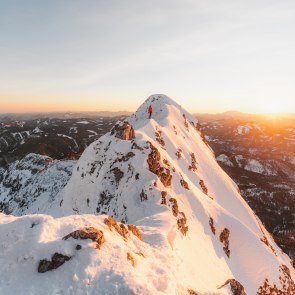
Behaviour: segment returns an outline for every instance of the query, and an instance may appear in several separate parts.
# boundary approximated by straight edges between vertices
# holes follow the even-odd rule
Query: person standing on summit
[[[149,117],[150,120],[152,115],[153,109],[151,105],[150,105],[148,109]]]

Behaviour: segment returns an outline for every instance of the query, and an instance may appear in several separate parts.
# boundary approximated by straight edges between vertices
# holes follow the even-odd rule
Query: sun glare
[[[257,109],[261,113],[272,116],[277,116],[283,113],[290,112],[290,110],[288,110],[288,106],[284,104],[284,101],[276,100],[266,100],[260,102]]]

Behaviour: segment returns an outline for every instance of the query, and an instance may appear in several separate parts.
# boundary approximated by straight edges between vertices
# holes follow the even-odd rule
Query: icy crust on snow
[[[153,95],[147,99],[134,115],[126,120],[134,127],[135,138],[127,136],[126,140],[115,137],[116,132],[111,131],[92,144],[86,149],[74,168],[72,176],[65,188],[60,194],[62,211],[66,217],[56,219],[46,216],[38,216],[44,221],[39,228],[47,228],[42,234],[38,233],[42,249],[29,243],[29,247],[43,252],[33,262],[28,259],[22,264],[18,264],[19,270],[25,272],[25,266],[31,268],[31,274],[39,278],[40,274],[36,274],[36,261],[45,257],[50,258],[56,250],[53,245],[61,247],[63,253],[73,257],[58,269],[45,274],[51,288],[56,277],[57,293],[62,289],[65,294],[76,294],[71,290],[79,290],[79,294],[116,294],[114,287],[121,289],[118,294],[196,294],[231,294],[227,281],[233,279],[245,289],[246,294],[256,294],[267,278],[270,285],[274,285],[283,290],[280,270],[289,268],[290,278],[294,280],[295,274],[289,259],[276,245],[271,237],[240,195],[237,186],[219,166],[195,119],[169,98],[163,95]],[[61,241],[62,236],[85,225],[97,227],[105,232],[101,217],[77,214],[107,214],[113,216],[119,222],[136,224],[142,233],[143,241],[136,241],[137,250],[143,251],[145,258],[135,256],[129,251],[136,261],[135,266],[126,265],[126,250],[135,247],[134,240],[121,242],[114,233],[107,232],[105,237],[106,241],[99,251],[87,253],[85,257],[79,256],[81,252],[67,252]],[[17,291],[16,276],[11,276],[7,281],[11,289]],[[9,219],[16,223],[21,219],[1,216],[2,223],[8,223]],[[152,119],[148,119],[147,108],[151,103],[153,107]],[[5,236],[11,231],[7,224],[1,228]],[[23,282],[25,288],[31,288],[28,279]],[[30,293],[39,294],[41,289],[37,287]],[[58,281],[61,274],[68,284]],[[52,212],[62,212],[52,206]],[[32,219],[37,216],[22,217]],[[15,249],[10,252],[18,255]],[[45,247],[53,247],[46,251]]]

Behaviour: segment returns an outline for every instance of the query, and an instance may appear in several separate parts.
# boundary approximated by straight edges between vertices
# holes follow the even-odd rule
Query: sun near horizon
[[[53,99],[48,98],[46,99],[29,99],[31,98],[9,100],[1,102],[1,106],[0,113],[42,113],[65,112],[99,112],[103,111],[116,112],[135,112],[140,105],[149,95],[145,97],[123,98],[119,97],[115,98],[97,99],[67,99],[63,98]],[[261,114],[273,117],[280,117],[286,114],[295,113],[295,109],[290,101],[265,100],[257,101],[254,106],[238,106],[236,99],[230,104],[228,108],[207,107],[202,104],[202,99],[196,99],[194,103],[190,103],[190,99],[183,99],[180,97],[170,97],[192,113],[203,113],[214,114],[234,111],[251,114]],[[231,107],[235,105],[237,106],[235,108]]]
[[[227,0],[221,2],[195,1],[126,1],[122,2],[112,1],[91,0],[86,3],[78,1],[17,1],[2,1],[0,5],[1,35],[0,58],[0,113],[23,112],[106,111],[135,111],[144,100],[152,93],[164,93],[176,101],[192,113],[219,113],[232,110],[248,113],[295,113],[295,90],[294,86],[295,50],[295,2],[291,0],[281,1],[259,1],[250,0],[246,2]]]

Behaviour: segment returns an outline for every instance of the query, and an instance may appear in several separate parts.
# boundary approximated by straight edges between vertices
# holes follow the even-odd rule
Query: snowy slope
[[[0,262],[8,265],[1,271],[0,292],[14,294],[20,291],[15,278],[26,272],[26,277],[21,284],[31,294],[39,294],[45,279],[47,294],[242,294],[242,288],[248,294],[277,294],[269,288],[274,286],[284,294],[295,294],[294,280],[295,274],[289,259],[276,245],[261,223],[239,194],[237,186],[220,167],[198,128],[197,120],[166,95],[152,95],[125,123],[119,122],[112,130],[87,148],[76,165],[71,178],[61,194],[63,217],[55,219],[44,215],[32,215],[20,218],[1,216],[1,236],[6,234],[7,238],[0,246],[4,253],[0,252]],[[89,226],[94,227],[103,232],[106,241],[99,250],[94,250],[92,241],[83,241],[82,250],[75,250],[77,240],[71,239],[63,241],[63,237],[72,231]],[[104,223],[106,216],[94,216],[97,214],[106,214],[125,224],[133,223],[141,230],[143,242],[129,234],[128,239],[123,240],[116,230],[110,231]],[[38,274],[36,270],[40,259],[49,258],[57,251],[72,258],[59,268],[45,274]],[[147,108],[151,103],[154,110],[152,120],[148,119]],[[128,252],[135,258],[134,266],[127,260]],[[57,216],[58,208],[51,207],[47,212]],[[17,257],[11,262],[8,258],[13,254]],[[240,288],[240,292],[234,290],[235,286]],[[225,284],[232,278],[231,284]],[[8,276],[13,271],[15,276]],[[30,227],[37,222],[38,226]]]
[[[41,212],[44,213],[52,206],[57,209],[61,200],[58,196],[59,191],[66,185],[71,175],[73,167],[77,161],[68,160],[64,161],[54,161],[51,157],[31,153],[19,161],[12,163],[6,171],[3,170],[0,181],[0,207],[1,211],[11,214],[18,215],[37,213]]]

